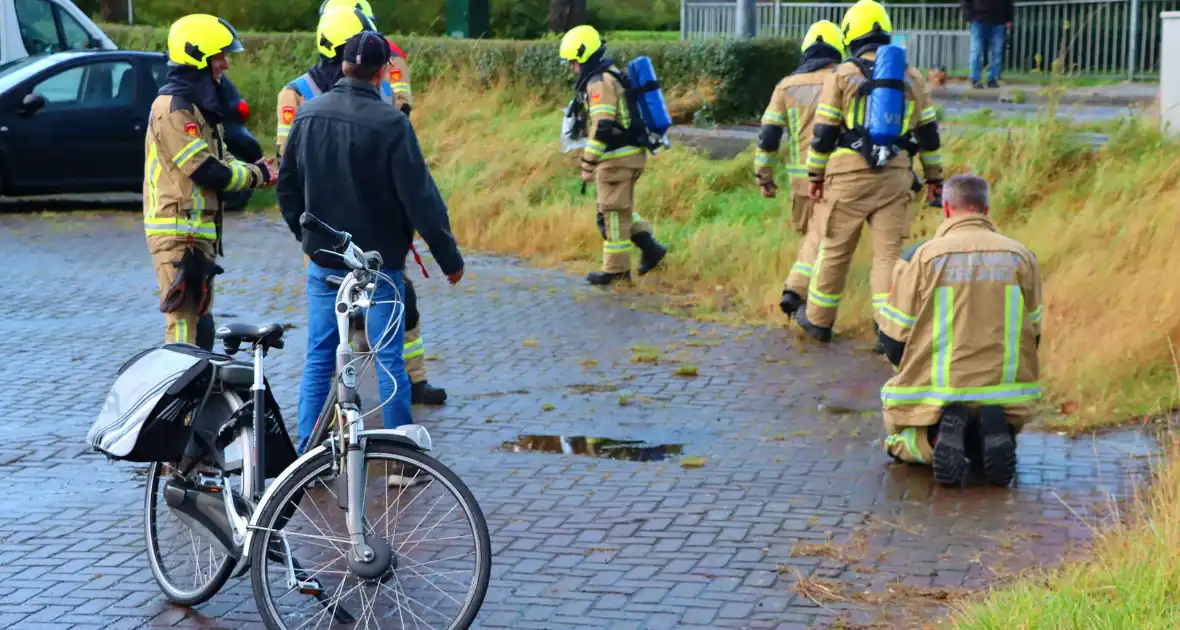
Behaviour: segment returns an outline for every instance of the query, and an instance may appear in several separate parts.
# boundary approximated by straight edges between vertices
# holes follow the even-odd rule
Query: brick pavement
[[[1045,433],[1021,436],[1019,480],[1011,491],[981,488],[955,492],[934,488],[928,471],[888,464],[880,449],[876,391],[889,372],[854,343],[797,354],[794,337],[780,330],[740,330],[709,326],[625,308],[620,298],[582,286],[580,280],[499,258],[471,257],[465,283],[454,289],[438,278],[419,282],[432,381],[449,389],[447,407],[415,412],[435,438],[436,455],[468,481],[488,517],[495,552],[492,584],[477,625],[487,628],[823,628],[840,618],[907,628],[960,588],[978,587],[1004,571],[1058,558],[1090,532],[1080,518],[1099,518],[1108,498],[1124,496],[1151,450],[1147,439],[1131,432],[1078,442]],[[89,451],[83,439],[122,360],[159,340],[163,327],[140,225],[135,214],[77,213],[72,215],[0,217],[7,277],[0,289],[0,471],[10,491],[0,502],[0,628],[231,628],[260,626],[246,580],[233,580],[214,600],[192,612],[167,606],[147,570],[142,529],[142,478],[135,464],[111,464]],[[269,365],[276,396],[292,421],[305,342],[303,284],[298,246],[274,218],[254,215],[229,218],[226,265],[214,313],[241,321],[291,321],[297,325]],[[682,468],[675,457],[649,463],[500,449],[520,434],[592,436],[684,445],[683,455],[708,457],[702,468]],[[697,377],[678,376],[678,365],[697,365]]]

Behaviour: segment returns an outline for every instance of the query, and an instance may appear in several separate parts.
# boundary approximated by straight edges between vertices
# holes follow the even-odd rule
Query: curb
[[[1028,88],[1014,87],[987,90],[969,89],[964,91],[935,88],[931,92],[934,99],[945,101],[995,103],[1015,103],[1019,101],[1024,104],[1044,104],[1051,99],[1044,94],[1046,88],[1042,86],[1028,86]],[[1126,106],[1152,104],[1158,97],[1158,92],[1133,94],[1116,94],[1100,91],[1084,91],[1075,90],[1062,93],[1056,100],[1059,104],[1070,105]]]

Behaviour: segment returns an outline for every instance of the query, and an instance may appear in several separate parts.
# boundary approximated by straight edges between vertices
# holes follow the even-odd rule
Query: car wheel
[[[241,191],[237,191],[230,193],[223,193],[224,207],[226,211],[241,211],[248,205],[253,193],[253,189],[246,189]]]

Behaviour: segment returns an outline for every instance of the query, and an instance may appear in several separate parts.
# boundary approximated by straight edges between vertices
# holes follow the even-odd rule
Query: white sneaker
[[[388,475],[388,486],[392,488],[406,488],[415,486],[424,483],[428,480],[429,476],[416,468],[402,466],[400,472]],[[411,470],[406,469],[411,468]]]

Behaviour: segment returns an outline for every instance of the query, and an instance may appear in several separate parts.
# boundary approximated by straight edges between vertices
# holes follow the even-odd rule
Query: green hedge
[[[797,66],[800,54],[796,41],[784,39],[760,39],[756,40],[720,40],[700,42],[623,42],[608,44],[618,63],[642,54],[651,57],[661,81],[669,92],[707,85],[713,87],[712,114],[719,123],[756,118],[764,108],[778,80]],[[405,50],[411,67],[416,92],[428,88],[431,82],[449,76],[475,74],[486,84],[501,79],[536,96],[553,100],[555,108],[564,104],[570,95],[572,77],[557,57],[557,42],[553,39],[528,41],[464,40],[408,36],[396,38],[399,45]],[[255,33],[243,32],[242,37],[246,52],[232,57],[230,75],[251,105],[258,130],[266,134],[274,123],[275,98],[282,85],[304,72],[317,58],[311,33]],[[165,50],[167,29],[108,25],[103,28],[121,48],[145,50]]]
[[[307,0],[291,4],[256,0],[204,0],[196,5],[190,0],[136,0],[134,4],[136,24],[164,26],[189,13],[198,12],[211,13],[226,19],[238,29],[277,32],[307,30],[316,24],[320,0]],[[586,18],[588,22],[603,30],[658,30],[677,29],[679,20],[679,0],[588,0]],[[379,27],[391,32],[439,35],[446,33],[446,0],[371,0]],[[549,0],[490,0],[489,27],[493,37],[509,39],[527,39],[540,37],[546,32]],[[98,14],[98,0],[79,0],[78,4],[85,12]]]

